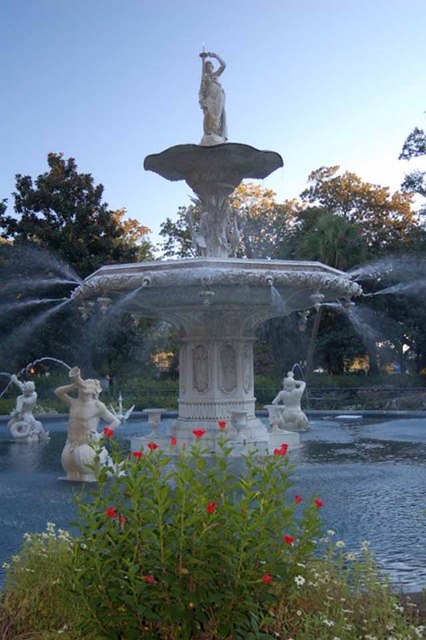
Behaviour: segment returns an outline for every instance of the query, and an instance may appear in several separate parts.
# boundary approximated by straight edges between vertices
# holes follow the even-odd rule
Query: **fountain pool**
[[[426,525],[424,497],[426,482],[426,418],[390,420],[366,419],[354,422],[324,417],[313,420],[310,432],[301,434],[302,446],[290,454],[296,466],[293,476],[294,492],[308,498],[313,492],[325,502],[322,512],[325,529],[335,529],[336,538],[346,541],[347,551],[356,551],[364,540],[368,540],[389,578],[409,592],[426,587]],[[60,453],[66,438],[66,421],[58,418],[47,422],[51,438],[50,442],[24,446],[13,442],[2,420],[0,437],[0,565],[19,550],[24,532],[43,532],[48,521],[54,521],[58,527],[67,528],[74,517],[73,494],[83,490],[84,485],[63,482],[58,479],[63,473],[60,462]],[[134,418],[120,428],[118,437],[129,440],[132,436],[150,431],[145,420]],[[167,426],[167,419],[161,424]]]

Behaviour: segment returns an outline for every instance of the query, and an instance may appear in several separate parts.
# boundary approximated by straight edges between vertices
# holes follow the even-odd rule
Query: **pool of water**
[[[324,501],[322,512],[325,529],[333,528],[336,532],[336,539],[345,540],[348,551],[357,550],[363,540],[369,540],[373,551],[391,580],[410,592],[426,587],[426,419],[342,421],[325,418],[312,421],[310,431],[302,435],[302,448],[291,452],[291,458],[297,465],[293,476],[296,492],[306,497],[314,493]],[[0,426],[0,565],[20,549],[23,533],[44,531],[48,521],[54,521],[59,527],[67,528],[74,517],[73,496],[80,486],[58,480],[63,474],[60,462],[60,454],[66,438],[66,423],[57,420],[44,425],[50,430],[51,440],[46,444],[24,445],[11,442],[4,424]],[[126,438],[146,431],[146,423],[133,421],[122,427],[122,437]],[[3,575],[0,569],[0,584]]]

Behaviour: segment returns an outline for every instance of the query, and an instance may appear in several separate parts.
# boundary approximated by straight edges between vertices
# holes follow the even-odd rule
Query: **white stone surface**
[[[69,373],[72,383],[56,388],[55,395],[69,406],[69,418],[67,439],[61,457],[61,462],[66,474],[66,480],[75,481],[96,482],[94,470],[90,468],[97,464],[104,465],[109,464],[108,454],[105,448],[101,448],[98,443],[102,435],[98,430],[99,423],[102,419],[108,422],[108,427],[113,431],[120,425],[120,420],[110,412],[104,404],[98,399],[102,389],[99,380],[82,379],[78,367],[73,367]],[[77,397],[70,396],[69,391],[77,391]]]
[[[282,430],[293,431],[304,431],[308,430],[308,418],[301,408],[301,400],[306,387],[306,382],[299,380],[295,380],[293,372],[289,371],[283,381],[283,389],[279,392],[270,405],[266,405],[269,415],[269,420],[272,431],[278,431]]]
[[[219,55],[213,52],[203,52],[199,55],[202,59],[202,72],[201,83],[199,93],[199,103],[204,115],[203,126],[204,134],[200,144],[204,146],[209,146],[226,143],[228,136],[227,129],[225,105],[225,93],[220,83],[219,78],[225,69],[226,65]],[[215,71],[211,61],[206,58],[211,58],[215,59],[219,62],[219,66]]]
[[[23,444],[49,440],[49,433],[44,430],[41,422],[35,419],[33,412],[37,402],[37,395],[34,382],[30,381],[23,382],[19,381],[16,375],[11,375],[11,381],[22,391],[22,395],[17,396],[15,409],[12,411],[8,426],[15,441]]]

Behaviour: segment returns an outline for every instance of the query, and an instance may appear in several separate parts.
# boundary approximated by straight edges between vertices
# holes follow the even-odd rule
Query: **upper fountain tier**
[[[147,156],[144,162],[144,168],[157,173],[164,178],[171,181],[185,180],[190,187],[196,194],[202,197],[206,194],[217,194],[230,195],[243,179],[263,179],[279,168],[283,166],[283,159],[278,153],[270,151],[261,151],[245,144],[233,143],[226,143],[213,146],[202,146],[192,144],[178,145],[170,148],[160,153]]]

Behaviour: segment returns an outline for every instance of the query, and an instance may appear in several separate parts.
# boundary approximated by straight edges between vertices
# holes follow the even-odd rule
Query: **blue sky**
[[[264,181],[264,185],[275,190],[279,201],[297,196],[305,187],[309,172],[321,166],[337,165],[357,173],[363,179],[397,189],[405,172],[421,163],[397,161],[404,140],[414,126],[426,127],[425,36],[426,0],[102,0],[2,0],[0,11],[2,153],[0,159],[0,198],[11,196],[16,172],[36,176],[47,169],[46,156],[51,150],[76,159],[80,171],[89,172],[105,187],[104,198],[112,208],[127,207],[128,214],[151,228],[154,242],[161,222],[176,215],[178,206],[189,202],[190,189],[183,183],[170,183],[143,169],[144,156],[177,144],[200,142],[202,134],[202,114],[197,103],[201,64],[198,55],[203,46],[222,55],[228,66],[221,79],[227,96],[227,115],[230,140],[280,152],[286,166]]]

